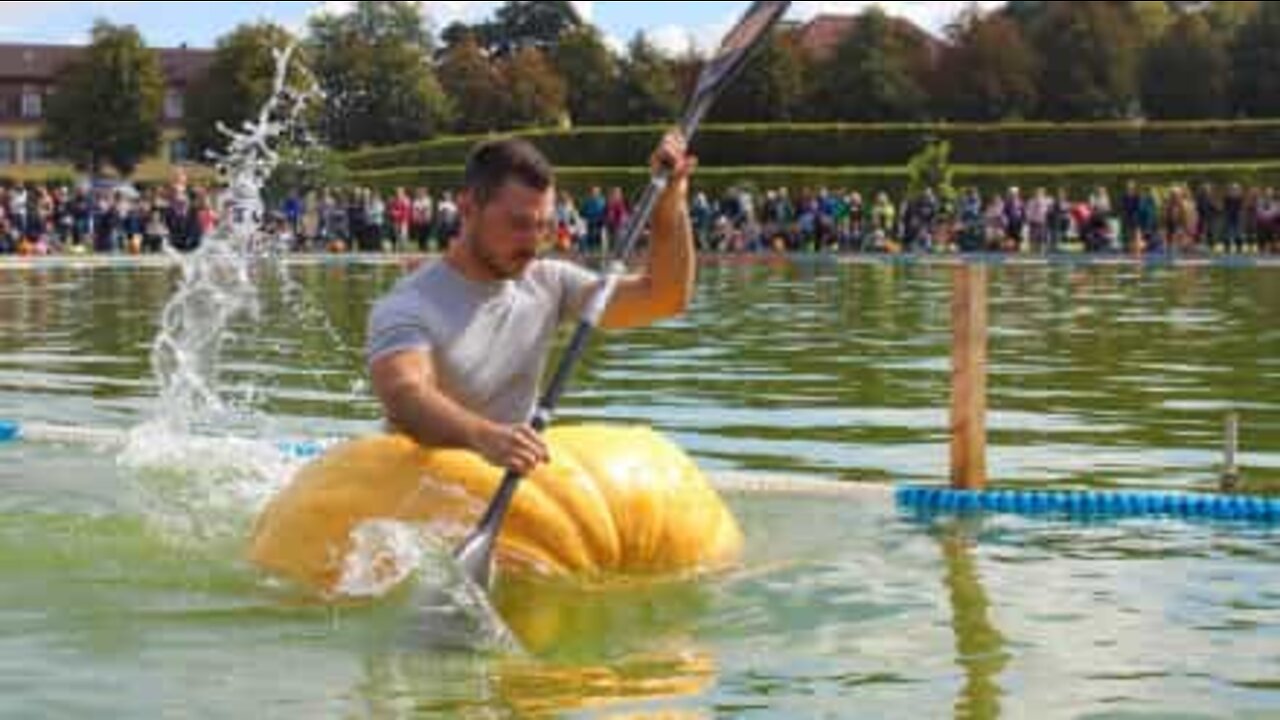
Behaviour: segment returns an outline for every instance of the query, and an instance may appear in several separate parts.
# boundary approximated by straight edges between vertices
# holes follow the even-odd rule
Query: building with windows
[[[55,82],[60,69],[85,49],[79,46],[0,43],[0,177],[8,175],[39,175],[40,171],[60,165],[57,158],[51,157],[40,138],[46,99],[55,89]],[[166,79],[166,90],[162,118],[162,141],[159,156],[145,164],[153,174],[161,174],[169,166],[190,161],[182,130],[186,89],[207,70],[212,60],[212,51],[183,48],[157,49]]]

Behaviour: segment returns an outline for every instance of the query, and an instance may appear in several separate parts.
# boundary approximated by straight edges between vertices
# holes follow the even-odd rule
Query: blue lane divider
[[[997,513],[1030,516],[1055,516],[1083,519],[1157,517],[1280,524],[1280,499],[1188,493],[1059,491],[1020,491],[1000,490],[976,492],[917,486],[905,486],[895,489],[895,500],[900,507],[924,513],[953,514]]]
[[[8,420],[0,420],[0,443],[35,442],[60,443],[93,445],[104,444],[122,444],[128,439],[124,431],[99,428],[38,424],[26,424]],[[334,443],[326,441],[277,441],[274,446],[286,457],[302,460],[313,459],[323,454]]]
[[[305,442],[285,442],[277,443],[277,447],[284,455],[301,460],[308,460],[316,458],[324,454],[329,445],[325,443],[303,441]]]

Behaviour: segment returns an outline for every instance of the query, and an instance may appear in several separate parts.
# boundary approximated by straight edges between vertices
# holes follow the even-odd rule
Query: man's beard
[[[521,264],[518,269],[510,269],[504,265],[498,255],[485,247],[473,237],[470,241],[475,258],[491,275],[500,280],[508,280],[515,279],[521,276],[528,265],[535,257],[532,253],[527,257],[519,257]]]

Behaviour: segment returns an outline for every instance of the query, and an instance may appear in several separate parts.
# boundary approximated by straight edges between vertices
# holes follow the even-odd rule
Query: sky
[[[84,43],[93,22],[99,18],[137,26],[151,46],[212,47],[218,37],[241,23],[264,19],[295,29],[304,28],[308,17],[319,12],[341,12],[350,2],[148,2],[107,0],[84,2],[0,2],[0,42]],[[620,1],[574,2],[585,16],[603,29],[613,44],[620,47],[639,31],[643,31],[661,47],[673,52],[686,49],[691,42],[703,49],[713,46],[749,3],[709,1],[683,2],[657,7],[652,0],[644,2]],[[870,4],[879,4],[891,13],[909,18],[937,32],[969,3],[963,2],[794,2],[786,17],[803,21],[819,13],[855,14]],[[426,12],[439,29],[455,20],[476,21],[491,15],[500,2],[425,2]],[[986,1],[980,5],[995,6],[1003,3]]]

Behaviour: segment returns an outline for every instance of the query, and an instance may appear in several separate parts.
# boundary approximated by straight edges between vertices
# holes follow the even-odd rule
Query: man
[[[468,159],[464,190],[459,197],[460,233],[443,258],[403,279],[371,312],[367,353],[372,383],[390,424],[424,446],[470,448],[494,465],[526,474],[548,459],[547,446],[527,422],[535,408],[549,350],[561,324],[576,317],[601,283],[596,275],[569,262],[535,257],[540,244],[554,236],[556,191],[551,166],[533,146],[516,138],[480,144]],[[670,184],[655,209],[647,271],[620,280],[601,325],[606,329],[645,325],[683,311],[694,289],[695,258],[687,204],[688,177],[695,164],[678,132],[667,135],[651,160],[673,168]]]

